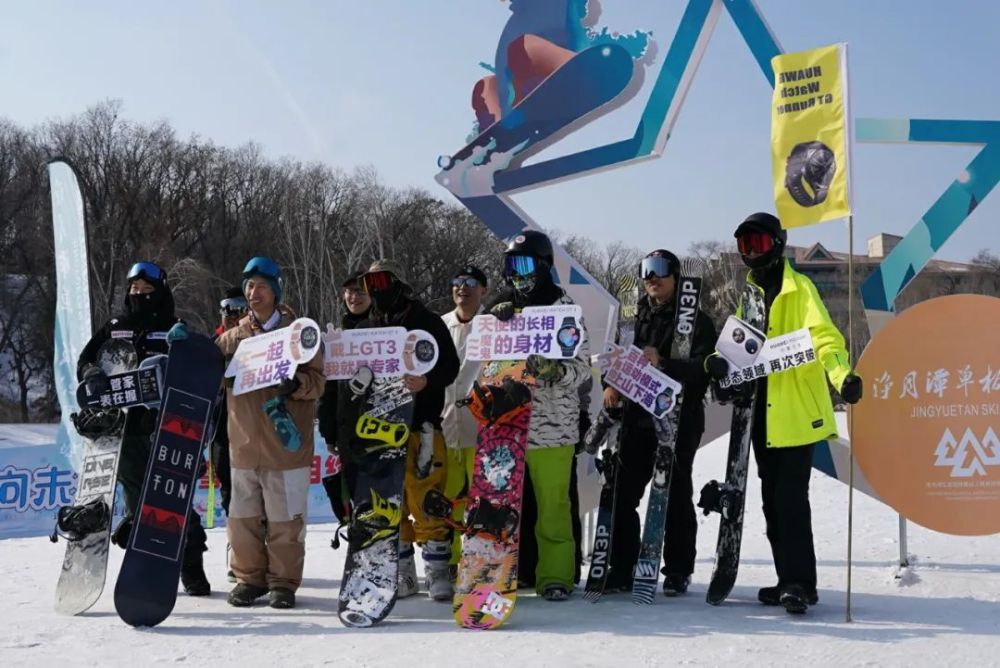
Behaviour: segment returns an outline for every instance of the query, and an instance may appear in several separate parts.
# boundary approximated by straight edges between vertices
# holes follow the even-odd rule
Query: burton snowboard
[[[74,416],[74,422],[93,436],[84,437],[84,454],[77,476],[77,488],[74,505],[60,508],[56,527],[51,538],[55,542],[60,532],[68,542],[55,595],[55,610],[60,613],[74,615],[84,612],[97,602],[104,589],[116,489],[118,462],[126,411],[117,408],[82,410]],[[126,339],[109,339],[99,348],[97,364],[106,375],[113,376],[136,368],[137,353],[133,345]]]
[[[175,605],[189,517],[204,448],[212,436],[211,419],[225,368],[223,356],[214,342],[205,336],[191,332],[187,338],[171,343],[164,382],[164,395],[160,406],[157,429],[154,435],[141,499],[115,589],[115,607],[122,620],[133,626],[155,626],[168,617]]]
[[[664,540],[666,517],[683,397],[683,391],[677,394],[673,410],[660,419],[653,417],[653,424],[657,440],[651,485],[639,552],[633,579],[632,596],[633,602],[640,604],[650,604],[654,601]],[[701,290],[701,278],[681,276],[677,284],[676,314],[671,354],[672,359],[689,360],[694,337]]]
[[[453,602],[454,618],[459,625],[471,629],[494,629],[505,623],[512,613],[516,599],[520,515],[525,471],[525,457],[531,413],[531,394],[525,362],[494,361],[486,362],[470,397],[471,408],[479,423],[472,481],[468,493],[465,525],[471,529],[463,541],[461,558],[458,565]]]
[[[347,530],[348,551],[339,596],[338,614],[342,623],[351,627],[370,627],[384,620],[392,610],[397,599],[399,534],[407,445],[414,409],[413,394],[405,387],[403,377],[375,379],[369,367],[363,367],[348,384],[358,411],[352,449],[361,453],[350,513],[351,520]]]
[[[721,484],[713,480],[702,490],[699,506],[703,507],[706,514],[714,510],[721,514],[715,563],[706,598],[708,604],[719,605],[727,598],[735,583],[738,569],[742,536],[745,496],[747,482],[755,399],[755,394],[734,400],[725,483]],[[766,331],[767,316],[764,291],[747,281],[741,297],[741,316],[748,324],[761,331]],[[711,504],[703,503],[709,498],[713,500]]]

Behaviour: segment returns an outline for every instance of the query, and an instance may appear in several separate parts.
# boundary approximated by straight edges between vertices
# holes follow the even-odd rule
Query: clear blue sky
[[[171,2],[8,0],[0,4],[0,115],[24,125],[74,114],[105,98],[121,98],[126,117],[141,121],[168,120],[183,137],[193,133],[230,147],[252,140],[272,155],[319,161],[346,168],[370,162],[394,186],[420,186],[444,198],[451,197],[433,181],[437,155],[458,150],[471,125],[470,90],[482,72],[479,61],[490,61],[508,10],[499,0],[175,1]],[[685,249],[695,240],[729,238],[736,223],[751,211],[773,209],[769,179],[769,88],[727,14],[723,14],[662,159],[522,195],[517,200],[541,225],[606,241],[619,238],[634,246]],[[794,51],[839,41],[850,43],[854,116],[1000,119],[998,34],[1000,3],[983,0],[839,0],[822,3],[797,0],[757,0],[784,49]],[[856,249],[861,250],[866,237],[880,231],[904,234],[977,152],[968,146],[860,145],[855,151]],[[686,2],[682,0],[604,0],[603,24],[615,30],[652,29],[664,53]],[[1000,251],[1000,192],[994,191],[945,247],[940,257],[963,260],[985,247]],[[632,134],[644,95],[613,118],[605,118],[550,151],[581,148]],[[802,245],[818,240],[837,250],[847,249],[846,227],[835,222],[791,233],[790,243]]]

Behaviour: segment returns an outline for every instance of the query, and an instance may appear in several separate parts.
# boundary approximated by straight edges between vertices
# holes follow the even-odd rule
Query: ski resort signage
[[[405,375],[419,376],[428,373],[436,364],[439,352],[436,341],[431,334],[423,330],[407,330],[401,327],[368,328],[348,330],[335,329],[332,324],[327,324],[327,332],[323,334],[324,350],[324,375],[331,380],[346,380],[352,378],[360,367],[368,367],[376,378],[393,378]]]
[[[859,374],[866,382],[865,399],[855,407],[854,450],[865,476],[877,494],[905,517],[935,531],[958,535],[986,535],[1000,532],[1000,351],[996,344],[1000,323],[1000,298],[969,294],[936,298],[909,308],[887,324],[868,345],[858,364]]]
[[[318,352],[320,344],[320,331],[316,322],[308,318],[298,318],[287,327],[254,336],[241,341],[225,373],[226,378],[234,378],[233,395],[237,396],[256,390],[276,385],[285,379],[293,377],[298,365],[309,362]]]
[[[466,361],[488,361],[497,359],[506,361],[525,360],[531,355],[539,355],[551,359],[566,359],[575,357],[578,353],[584,337],[581,321],[582,309],[577,305],[566,304],[549,306],[527,307],[507,321],[502,321],[491,315],[480,315],[473,318],[472,329],[467,340]]]
[[[604,382],[613,387],[625,398],[633,401],[655,417],[660,418],[671,412],[682,389],[680,384],[650,364],[640,349],[633,345],[626,348],[612,344],[609,352],[605,354],[607,370],[604,376]]]
[[[802,366],[816,361],[816,355],[809,329],[803,328],[768,340],[762,333],[738,318],[730,316],[723,328],[716,347],[717,352],[730,363],[732,370],[729,375],[719,380],[719,385],[724,388],[752,381],[774,373],[778,373]]]

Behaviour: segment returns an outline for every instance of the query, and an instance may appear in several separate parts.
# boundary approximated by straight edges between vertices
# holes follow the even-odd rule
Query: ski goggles
[[[262,256],[258,256],[251,259],[246,265],[243,270],[243,278],[247,279],[255,275],[259,275],[266,278],[279,279],[281,275],[280,269],[274,261],[267,257]]]
[[[166,272],[157,265],[151,262],[142,261],[134,264],[130,269],[127,276],[129,282],[139,279],[150,281],[165,282],[167,277]]]
[[[676,268],[670,258],[659,256],[650,256],[645,258],[641,261],[639,274],[641,279],[646,280],[650,280],[658,278],[665,278],[674,275]]]
[[[244,314],[247,310],[248,306],[245,298],[240,297],[226,298],[220,302],[220,314],[226,317],[231,317]]]
[[[391,288],[395,280],[395,275],[388,271],[377,271],[364,274],[362,279],[364,288],[369,294],[374,293],[387,291]]]
[[[480,281],[474,277],[468,276],[461,276],[459,277],[452,278],[450,283],[452,287],[457,288],[467,287],[474,288],[480,286]]]
[[[519,255],[505,255],[504,277],[532,276],[537,272],[538,266],[535,257]]]
[[[774,246],[774,238],[770,233],[759,231],[748,231],[741,234],[737,237],[737,243],[739,252],[743,255],[758,254],[763,254],[769,252]]]

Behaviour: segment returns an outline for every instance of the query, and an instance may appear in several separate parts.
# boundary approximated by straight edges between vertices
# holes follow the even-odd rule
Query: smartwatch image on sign
[[[561,351],[563,357],[571,357],[580,341],[581,337],[581,331],[576,322],[575,317],[568,316],[563,319],[561,326],[557,332],[556,339]]]
[[[835,154],[829,147],[818,141],[797,143],[787,158],[786,165],[785,187],[795,202],[804,207],[812,207],[825,201],[837,168]]]

